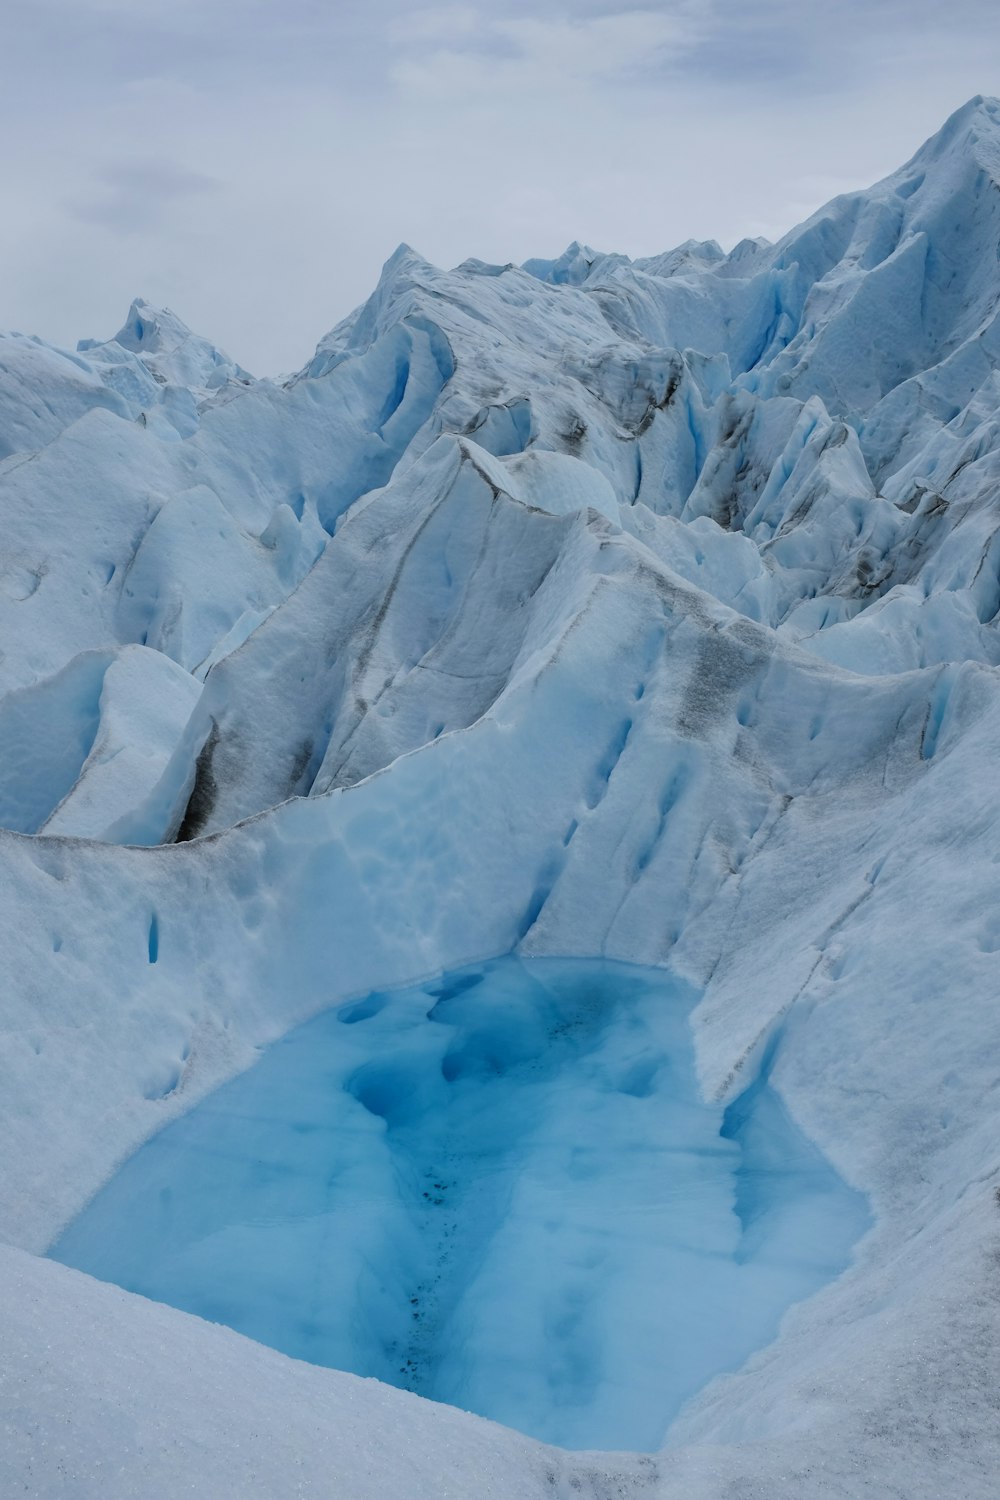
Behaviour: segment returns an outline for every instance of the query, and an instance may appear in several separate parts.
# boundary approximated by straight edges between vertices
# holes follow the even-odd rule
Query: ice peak
[[[138,296],[132,302],[124,324],[114,336],[114,340],[124,348],[143,353],[163,353],[176,348],[193,335],[190,329],[170,308],[158,308]]]
[[[973,124],[986,126],[988,130],[995,130],[1000,124],[1000,101],[997,97],[977,94],[953,112],[939,129],[930,139],[928,144],[953,138],[966,127]]]
[[[921,147],[907,166],[919,165],[927,167],[955,156],[972,155],[981,166],[980,148],[984,143],[996,150],[1000,148],[1000,100],[990,96],[976,95],[953,113],[938,130]]]
[[[624,257],[610,257],[575,239],[558,258],[553,259],[533,258],[525,261],[522,268],[540,280],[557,285],[580,285],[587,279],[596,264],[611,259],[620,261]]]
[[[430,262],[406,242],[401,242],[383,265],[380,277],[380,284],[390,281],[402,273],[424,268],[430,268]]]
[[[120,362],[123,350],[139,359],[160,383],[183,386],[202,392],[217,389],[232,379],[248,385],[252,378],[224,352],[209,341],[194,333],[170,308],[154,306],[140,296],[132,301],[124,324],[109,341],[86,339],[79,342],[78,351],[94,358]]]

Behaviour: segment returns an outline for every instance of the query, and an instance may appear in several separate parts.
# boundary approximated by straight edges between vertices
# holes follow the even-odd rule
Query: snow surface
[[[640,263],[574,246],[557,262],[439,271],[401,246],[371,297],[290,381],[253,380],[169,314],[136,304],[117,339],[68,353],[15,334],[0,340],[0,806],[3,810],[0,1263],[2,1490],[52,1495],[208,1494],[789,1496],[987,1497],[1000,1470],[1000,1301],[997,1296],[1000,1003],[1000,627],[1000,103],[976,98],[883,184],[837,199],[775,245],[692,246]],[[690,1019],[702,1098],[727,1105],[760,1076],[875,1217],[848,1270],[786,1314],[775,1342],[688,1403],[656,1458],[567,1456],[442,1405],[300,1362],[37,1257],[139,1145],[324,1007],[514,951],[662,966],[701,995]]]

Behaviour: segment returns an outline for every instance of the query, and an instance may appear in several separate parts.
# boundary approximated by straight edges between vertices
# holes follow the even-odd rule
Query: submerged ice
[[[507,959],[338,1007],[287,1035],[252,1068],[147,1143],[54,1246],[54,1257],[138,1292],[224,1323],[299,1358],[352,1370],[475,1411],[563,1446],[655,1450],[684,1400],[772,1337],[785,1308],[840,1272],[867,1221],[864,1207],[789,1119],[764,1074],[728,1107],[704,1102],[695,1082],[689,1024],[693,994],[658,972],[594,962]]]

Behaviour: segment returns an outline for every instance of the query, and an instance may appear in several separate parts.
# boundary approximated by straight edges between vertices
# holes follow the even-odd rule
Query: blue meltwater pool
[[[164,1129],[129,1160],[52,1248],[52,1257],[113,1283],[226,1325],[298,1358],[366,1375],[484,1415],[567,1447],[656,1450],[684,1400],[773,1338],[784,1310],[842,1272],[869,1219],[867,1207],[793,1123],[768,1081],[769,1065],[728,1109],[701,1099],[695,1080],[688,1014],[697,997],[660,972],[596,962],[507,958],[404,990],[379,993],[324,1013],[269,1048],[255,1065]]]

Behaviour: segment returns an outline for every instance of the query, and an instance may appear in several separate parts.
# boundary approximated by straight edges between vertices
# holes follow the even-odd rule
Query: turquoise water
[[[295,1357],[367,1375],[472,1410],[564,1447],[654,1450],[684,1400],[773,1338],[784,1310],[841,1272],[869,1219],[865,1205],[794,1125],[768,1081],[770,1065],[728,1110],[700,1099],[694,1075],[688,1015],[696,997],[659,972],[603,963],[508,958],[404,990],[376,994],[324,1013],[270,1047],[256,1064],[142,1146],[49,1252],[57,1259],[134,1291],[230,1326]]]

